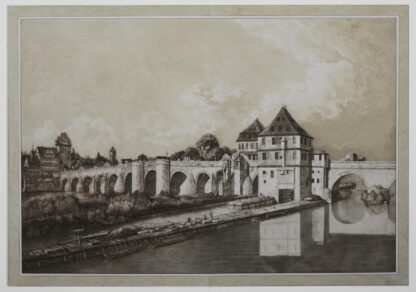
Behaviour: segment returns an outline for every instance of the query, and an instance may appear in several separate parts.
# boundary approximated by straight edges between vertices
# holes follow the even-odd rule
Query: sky
[[[286,105],[290,113],[314,139],[314,148],[326,150],[333,159],[339,159],[349,152],[355,152],[372,160],[395,160],[396,82],[396,31],[394,19],[46,19],[23,19],[21,35],[21,72],[22,150],[30,150],[33,145],[53,146],[54,140],[61,131],[67,132],[77,153],[94,157],[99,152],[106,155],[113,144],[120,158],[134,158],[143,153],[150,156],[170,154],[192,145],[206,132],[218,136],[220,143],[235,149],[237,134],[257,118],[267,127],[282,106]]]

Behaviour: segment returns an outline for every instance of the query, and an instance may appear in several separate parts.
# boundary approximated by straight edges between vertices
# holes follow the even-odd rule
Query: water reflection
[[[350,236],[375,235],[395,235],[395,222],[391,214],[392,212],[393,204],[385,204],[378,206],[376,211],[374,211],[374,206],[367,207],[362,201],[358,200],[356,196],[353,196],[333,204],[297,213],[260,222],[259,243],[259,255],[264,257],[277,256],[301,256],[312,248],[324,245],[332,238],[348,235]]]

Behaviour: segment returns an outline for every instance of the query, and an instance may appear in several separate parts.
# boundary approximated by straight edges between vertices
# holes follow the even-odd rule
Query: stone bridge
[[[137,192],[152,195],[160,194],[161,192],[172,193],[176,195],[192,195],[208,193],[213,193],[217,195],[228,195],[231,191],[231,173],[232,169],[230,159],[224,159],[220,161],[193,161],[189,160],[177,161],[171,161],[167,158],[163,157],[155,160],[147,161],[134,161],[130,163],[122,164],[111,166],[98,167],[68,171],[63,171],[60,177],[61,187],[63,191],[94,194],[110,194],[115,193],[119,194],[128,192],[132,193]]]
[[[331,161],[330,166],[328,173],[328,187],[331,191],[334,186],[341,178],[351,174],[356,175],[362,179],[367,188],[376,185],[380,185],[386,188],[390,188],[391,185],[395,182],[396,176],[396,165],[395,161]]]

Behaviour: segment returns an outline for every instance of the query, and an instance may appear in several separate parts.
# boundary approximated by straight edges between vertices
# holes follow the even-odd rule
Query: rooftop
[[[312,138],[294,119],[288,111],[286,107],[287,106],[283,106],[278,113],[271,123],[258,135],[261,136],[269,136],[290,135],[300,135]]]
[[[239,135],[237,139],[237,142],[244,141],[256,141],[257,139],[258,134],[264,130],[264,127],[262,123],[257,119],[253,122],[253,123],[241,132],[240,131]]]

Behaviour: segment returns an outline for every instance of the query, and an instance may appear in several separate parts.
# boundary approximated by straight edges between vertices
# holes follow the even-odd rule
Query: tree
[[[144,154],[143,153],[139,155],[137,159],[143,161],[147,161],[148,159],[148,157]]]
[[[222,149],[225,155],[226,154],[230,156],[232,155],[232,151],[229,147],[225,146],[223,146]]]
[[[196,146],[199,151],[201,156],[206,158],[206,154],[211,151],[215,148],[219,147],[219,142],[216,136],[215,136],[211,134],[205,134],[197,141]]]
[[[220,147],[215,147],[215,148],[210,150],[210,151],[206,153],[206,160],[214,160],[216,161],[221,160],[224,154],[224,150]]]
[[[183,160],[185,153],[185,151],[178,151],[171,155],[171,160]]]
[[[192,160],[199,160],[201,159],[200,154],[197,148],[193,147],[189,147],[185,150],[184,157],[188,158]]]

